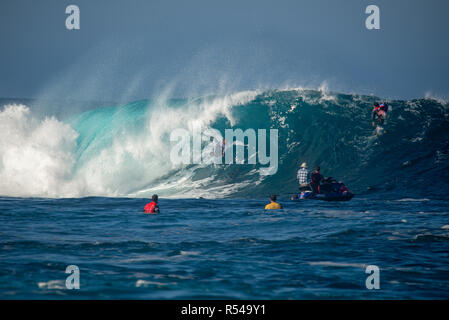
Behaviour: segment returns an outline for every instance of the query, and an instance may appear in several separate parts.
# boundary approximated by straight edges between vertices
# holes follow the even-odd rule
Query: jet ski
[[[314,200],[335,201],[348,201],[352,199],[354,195],[352,192],[348,191],[344,192],[332,193],[327,193],[323,194],[321,193],[317,194],[310,191],[306,191],[304,192],[300,192],[302,193],[298,196],[298,200],[305,200],[303,199]]]
[[[292,197],[292,201],[307,200],[312,200],[335,201],[348,201],[352,199],[355,195],[341,182],[339,182],[334,179],[330,177],[323,180],[323,184],[320,185],[320,193],[315,193],[311,190],[307,190],[303,191],[297,196]]]

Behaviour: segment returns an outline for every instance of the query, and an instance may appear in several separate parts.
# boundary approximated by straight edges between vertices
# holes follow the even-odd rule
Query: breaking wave
[[[371,107],[378,97],[333,93],[322,90],[291,89],[287,90],[246,91],[228,95],[185,99],[141,100],[124,105],[96,108],[74,115],[60,116],[36,114],[32,106],[8,103],[0,109],[0,196],[51,197],[119,196],[146,197],[154,193],[167,197],[240,197],[263,196],[269,193],[288,194],[297,190],[296,171],[301,162],[307,162],[309,167],[320,165],[325,176],[332,176],[343,181],[356,193],[371,192],[399,192],[410,197],[442,197],[448,192],[449,170],[449,110],[446,102],[431,99],[399,100],[388,100],[391,110],[385,127],[386,133],[381,136],[376,135],[371,125]],[[279,129],[279,167],[276,175],[261,176],[258,170],[262,165],[247,164],[239,165],[209,165],[203,164],[173,165],[170,159],[170,133],[179,127],[189,130],[199,124],[204,128],[215,128],[223,134],[225,129]]]

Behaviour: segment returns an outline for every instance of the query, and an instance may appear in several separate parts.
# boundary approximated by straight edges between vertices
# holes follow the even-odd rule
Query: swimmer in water
[[[152,202],[148,203],[144,208],[144,213],[148,214],[152,214],[159,213],[159,207],[157,203],[158,201],[158,195],[154,194],[152,197]]]
[[[271,195],[270,197],[271,203],[266,205],[265,208],[265,210],[269,210],[282,209],[282,205],[281,205],[278,203],[276,201],[277,198],[276,195]]]

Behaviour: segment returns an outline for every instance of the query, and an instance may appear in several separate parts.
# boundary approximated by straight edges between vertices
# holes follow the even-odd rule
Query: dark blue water
[[[122,299],[335,299],[449,299],[449,200],[397,199],[383,200],[380,195],[355,196],[352,201],[344,203],[327,203],[318,201],[292,202],[286,199],[279,199],[286,209],[268,212],[263,209],[266,199],[225,199],[221,200],[171,199],[160,199],[161,214],[147,215],[141,213],[146,199],[109,198],[47,199],[0,198],[0,298],[5,299],[19,298],[44,299],[52,298]],[[77,265],[80,270],[80,290],[65,289],[65,270],[68,265]],[[367,264],[380,267],[380,290],[368,290],[365,286]]]
[[[281,299],[335,298],[340,299],[411,299],[449,298],[449,148],[449,104],[432,99],[386,100],[390,108],[382,136],[378,134],[371,121],[373,103],[385,100],[375,97],[300,89],[274,90],[243,91],[221,96],[179,99],[156,99],[131,102],[124,105],[94,105],[77,108],[68,103],[52,107],[31,101],[4,102],[0,110],[0,244],[0,298],[73,298],[198,299],[202,298]],[[216,165],[172,163],[170,135],[178,128],[189,130],[198,122],[204,128],[215,128],[224,135],[226,129],[278,130],[278,170],[272,176],[261,176],[258,171],[263,164]],[[310,201],[295,203],[287,199],[298,187],[296,174],[301,162],[307,162],[310,169],[320,164],[323,174],[343,181],[357,196],[349,202],[329,203]],[[367,265],[380,267],[380,290],[368,290],[365,285]],[[80,267],[80,290],[66,290],[66,269],[69,265]],[[160,194],[161,215],[143,215],[142,209],[154,192]],[[263,210],[270,193],[277,193],[285,209],[271,212]],[[186,198],[216,198],[210,200],[180,199]]]

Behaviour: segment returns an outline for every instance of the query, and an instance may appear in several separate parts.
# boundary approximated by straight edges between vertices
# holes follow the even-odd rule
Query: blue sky
[[[423,97],[427,93],[442,97],[449,97],[449,44],[448,1],[372,0],[249,1],[223,0],[156,1],[134,0],[68,0],[1,0],[0,5],[0,37],[2,45],[0,53],[0,97],[35,98],[39,97],[108,100],[124,102],[158,96],[165,92],[172,96],[192,96],[249,89],[306,86],[317,87],[325,81],[330,90],[378,95],[382,97],[397,98]],[[68,31],[65,27],[65,8],[71,4],[79,5],[81,13],[81,30]],[[365,25],[365,8],[370,4],[378,5],[381,12],[381,30],[366,30]]]

